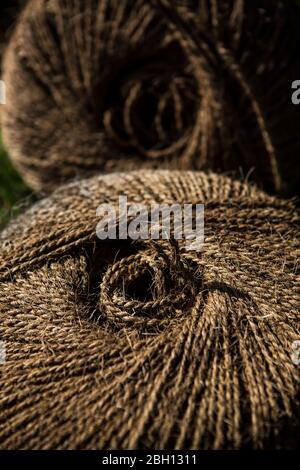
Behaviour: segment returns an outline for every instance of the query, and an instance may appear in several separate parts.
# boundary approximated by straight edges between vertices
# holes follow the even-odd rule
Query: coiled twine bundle
[[[210,169],[247,174],[254,170],[253,177],[268,190],[295,195],[298,182],[299,168],[298,109],[290,103],[291,83],[300,75],[299,56],[299,40],[293,22],[295,15],[291,2],[283,0],[256,0],[249,2],[238,0],[173,1],[165,0],[123,0],[31,0],[20,21],[5,59],[5,80],[7,84],[7,105],[4,111],[3,133],[5,142],[15,162],[29,184],[36,189],[50,190],[64,179],[98,171],[126,170],[143,168]]]
[[[95,177],[57,189],[51,197],[40,202],[2,232],[0,244],[0,292],[1,338],[6,344],[6,362],[1,366],[0,433],[0,448],[37,449],[168,449],[175,448],[184,449],[297,447],[299,432],[299,367],[292,362],[293,342],[299,339],[299,278],[296,271],[299,246],[296,211],[292,203],[267,196],[253,187],[211,174],[192,172],[146,171]],[[163,204],[205,203],[205,245],[202,251],[186,251],[183,240],[101,241],[96,237],[96,208],[103,202],[117,205],[118,195],[128,196],[128,203]]]

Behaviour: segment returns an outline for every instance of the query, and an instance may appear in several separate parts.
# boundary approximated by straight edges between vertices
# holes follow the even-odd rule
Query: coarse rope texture
[[[12,223],[0,235],[0,336],[6,347],[6,362],[0,366],[0,448],[5,449],[170,449],[294,448],[298,446],[300,425],[299,406],[299,368],[291,359],[293,341],[299,340],[299,278],[296,261],[299,255],[298,215],[292,201],[279,199],[267,195],[253,186],[210,173],[148,170],[95,177],[61,187]],[[205,204],[205,246],[200,252],[186,251],[184,240],[100,241],[96,236],[96,209],[102,202],[117,205],[119,195],[127,195],[129,204]]]
[[[252,178],[267,190],[287,195],[295,195],[299,184],[299,130],[300,109],[291,104],[291,84],[300,74],[298,13],[290,0],[150,0],[31,0],[20,20],[5,57],[4,75],[7,86],[7,104],[4,109],[3,137],[10,154],[29,185],[37,190],[50,191],[63,180],[104,171],[125,171],[144,168],[173,169],[210,169],[218,172],[231,171],[245,176],[252,172]]]

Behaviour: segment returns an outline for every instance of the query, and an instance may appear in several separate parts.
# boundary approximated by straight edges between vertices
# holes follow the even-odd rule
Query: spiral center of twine
[[[146,244],[145,248],[137,253],[116,262],[109,267],[103,277],[100,288],[100,312],[105,315],[108,322],[118,328],[130,325],[142,328],[162,328],[171,318],[184,316],[194,302],[200,287],[201,281],[200,276],[195,274],[195,269],[181,253],[178,244],[173,240],[156,242],[152,241]]]
[[[187,72],[187,60],[182,50],[175,43],[165,48],[159,54],[148,61],[128,66],[120,74],[122,80],[113,82],[111,86],[111,97],[103,114],[103,124],[108,137],[122,147],[132,149],[149,158],[169,157],[183,149],[187,142],[196,113],[196,104],[197,88],[194,78]]]

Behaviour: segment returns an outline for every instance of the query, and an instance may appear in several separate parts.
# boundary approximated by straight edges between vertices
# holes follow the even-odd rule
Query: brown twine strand
[[[242,0],[201,0],[188,1],[150,0],[125,1],[111,0],[31,0],[21,18],[6,55],[4,66],[8,103],[4,111],[3,133],[5,142],[20,171],[35,189],[50,190],[62,180],[99,171],[126,170],[144,168],[208,169],[249,173],[268,190],[295,195],[299,183],[296,156],[299,151],[298,134],[298,108],[291,105],[289,98],[291,84],[300,71],[297,29],[293,23],[294,11],[290,1],[284,0],[269,0],[246,2]]]
[[[254,187],[216,175],[193,172],[143,171],[95,177],[62,187],[14,221],[0,235],[0,291],[1,339],[6,345],[6,362],[1,366],[0,385],[0,448],[5,449],[181,449],[294,448],[298,445],[299,427],[299,368],[291,359],[293,341],[299,339],[299,274],[297,270],[299,251],[298,215],[292,202],[268,196]],[[130,241],[101,241],[96,238],[96,208],[102,203],[118,204],[118,195],[128,196],[128,203],[160,204],[205,203],[205,248],[199,252],[187,251],[182,240]]]

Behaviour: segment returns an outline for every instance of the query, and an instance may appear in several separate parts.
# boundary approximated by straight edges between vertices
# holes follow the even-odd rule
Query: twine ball
[[[291,104],[291,84],[300,74],[299,47],[297,12],[289,0],[256,0],[249,2],[238,0],[175,1],[167,0],[76,0],[31,0],[20,20],[7,52],[4,64],[4,75],[7,86],[7,104],[4,110],[3,137],[10,154],[28,184],[37,190],[49,191],[66,179],[102,172],[147,168],[170,169],[211,169],[218,172],[230,172],[245,176],[249,174],[266,190],[295,196],[299,182],[299,109]]]
[[[0,235],[0,293],[1,338],[6,348],[6,359],[0,367],[0,448],[5,449],[188,449],[295,448],[299,443],[299,368],[292,359],[294,341],[299,340],[299,277],[297,271],[299,248],[298,216],[293,203],[268,196],[255,187],[210,173],[148,170],[95,177],[61,187],[10,224]],[[99,240],[96,235],[96,208],[103,203],[117,204],[119,195],[127,195],[129,204],[205,204],[205,244],[201,251],[187,251],[183,240]]]

